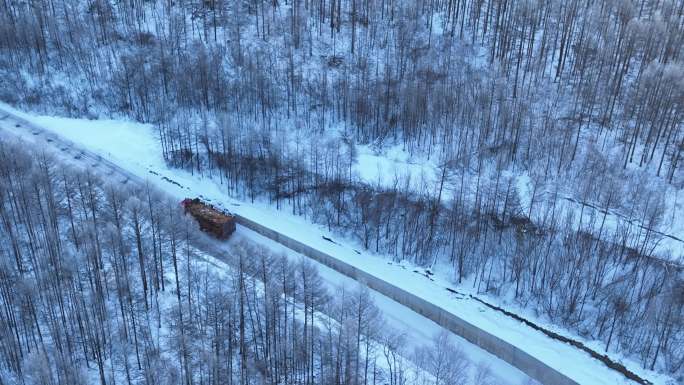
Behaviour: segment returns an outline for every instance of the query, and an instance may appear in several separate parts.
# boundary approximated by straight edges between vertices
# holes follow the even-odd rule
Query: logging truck
[[[222,211],[215,208],[210,204],[204,202],[197,198],[186,198],[181,203],[186,214],[189,214],[198,222],[200,230],[209,234],[218,239],[224,240],[229,238],[236,228],[234,216],[227,214]]]

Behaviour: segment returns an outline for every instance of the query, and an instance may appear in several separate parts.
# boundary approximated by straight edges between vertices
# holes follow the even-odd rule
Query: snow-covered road
[[[333,235],[299,217],[292,216],[262,204],[247,203],[227,196],[220,185],[209,179],[167,168],[161,158],[159,145],[150,127],[122,121],[93,121],[32,116],[5,109],[9,116],[3,120],[0,111],[0,126],[4,131],[31,141],[46,143],[74,162],[87,167],[101,168],[106,175],[120,178],[120,183],[149,181],[175,197],[201,196],[219,206],[262,224],[267,223],[270,228],[308,245],[422,298],[525,351],[580,384],[628,384],[632,383],[619,373],[571,346],[554,340],[477,302],[445,290],[449,283],[438,278],[415,274],[414,268],[403,264],[390,264],[388,260],[357,250],[352,243],[335,239]],[[394,301],[378,293],[372,293],[391,326],[405,333],[409,344],[422,344],[431,338],[441,327]],[[461,339],[464,350],[473,362],[485,361],[505,383],[518,384],[527,378],[523,373],[481,349]],[[239,227],[236,238],[242,237],[251,239],[297,258],[301,256],[243,227]],[[322,275],[334,291],[341,285],[354,285],[353,280],[318,263]],[[626,361],[627,367],[657,384],[667,384],[668,378],[644,372],[637,365]]]

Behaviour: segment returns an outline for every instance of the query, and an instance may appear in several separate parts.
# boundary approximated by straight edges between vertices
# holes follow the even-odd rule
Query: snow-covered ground
[[[0,106],[87,148],[123,168],[150,181],[164,190],[180,198],[186,196],[201,196],[219,206],[262,224],[342,260],[423,298],[524,350],[581,384],[613,385],[631,383],[624,376],[571,346],[554,340],[467,297],[446,290],[451,284],[445,275],[427,276],[424,271],[405,263],[390,263],[391,258],[365,252],[353,242],[336,237],[321,227],[262,202],[250,203],[230,197],[218,183],[183,171],[167,168],[161,156],[161,150],[152,126],[121,121],[105,120],[94,121],[27,115],[4,106]],[[375,294],[375,299],[392,326],[407,333],[412,341],[429,340],[439,326],[384,297]],[[471,344],[461,341],[469,357],[475,362],[484,361],[490,364],[494,372],[509,383],[516,384],[526,379],[522,373]],[[620,359],[625,366],[655,384],[669,384],[670,378],[641,369],[639,365],[627,359]],[[319,264],[322,275],[334,285],[351,284],[351,280]],[[245,229],[239,229],[239,236],[250,238],[277,250],[282,247]],[[0,121],[0,127],[30,139],[31,132]],[[381,163],[370,150],[364,149],[361,153],[369,163],[375,159]],[[601,347],[588,341],[589,346],[601,352]],[[544,325],[549,329],[568,335],[550,325]],[[326,241],[323,237],[334,238],[335,242]],[[404,158],[399,158],[400,163],[409,162]]]
[[[359,145],[357,148],[358,155],[354,167],[354,171],[359,178],[367,183],[378,186],[391,187],[397,181],[402,181],[409,177],[412,182],[412,186],[418,187],[420,180],[430,185],[439,183],[440,172],[437,165],[433,160],[412,158],[409,153],[397,145],[388,148],[384,148],[382,152],[377,151],[367,145]]]

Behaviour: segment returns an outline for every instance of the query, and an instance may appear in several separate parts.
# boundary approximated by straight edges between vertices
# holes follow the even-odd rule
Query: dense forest
[[[455,281],[473,286],[478,292],[510,298],[556,324],[602,344],[606,351],[627,354],[649,369],[684,376],[684,274],[679,253],[655,253],[663,235],[656,231],[665,221],[674,193],[684,185],[684,1],[626,1],[442,0],[140,1],[73,0],[33,2],[2,0],[0,12],[0,99],[16,106],[79,117],[125,117],[156,125],[166,160],[172,165],[216,179],[231,193],[251,200],[262,199],[352,237],[368,249],[426,266],[450,266]],[[437,164],[437,179],[395,177],[392,185],[360,179],[352,170],[360,143],[381,151],[392,145]],[[519,174],[529,179],[529,197],[520,189]],[[563,203],[568,196],[578,203],[573,211]]]
[[[222,252],[228,265],[207,255],[200,248],[211,245],[198,230],[195,222],[184,215],[177,203],[150,187],[123,188],[106,183],[92,173],[62,165],[49,153],[25,150],[26,142],[0,143],[0,237],[8,242],[0,243],[0,384],[5,385],[223,384],[385,384],[398,385],[495,384],[497,380],[486,365],[473,365],[447,334],[435,335],[434,344],[409,352],[403,336],[387,328],[367,289],[353,288],[329,295],[315,267],[304,261],[293,262],[253,243],[235,242]]]

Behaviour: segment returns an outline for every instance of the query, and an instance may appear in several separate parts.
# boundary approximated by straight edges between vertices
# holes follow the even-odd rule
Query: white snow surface
[[[0,103],[0,109],[4,109],[85,147],[121,167],[149,181],[163,190],[179,198],[201,196],[218,206],[262,224],[348,263],[429,301],[523,350],[581,384],[604,385],[633,384],[630,380],[574,347],[552,339],[513,319],[486,307],[472,299],[450,293],[444,288],[451,287],[466,293],[468,288],[454,286],[445,274],[437,274],[428,279],[423,270],[406,263],[391,263],[392,258],[365,251],[353,242],[330,233],[324,227],[313,224],[304,218],[292,215],[286,209],[279,210],[265,202],[249,203],[230,196],[218,182],[166,166],[162,158],[161,147],[152,126],[120,120],[91,120],[29,115]],[[390,325],[408,336],[407,340],[418,345],[428,343],[440,329],[438,325],[385,297],[373,292],[375,300]],[[517,369],[459,337],[462,348],[473,362],[486,362],[496,375],[509,385],[527,382],[527,377]],[[382,159],[366,147],[359,150],[360,163],[380,167],[395,166],[399,169],[410,163],[397,148],[394,159]],[[646,370],[631,359],[612,355],[629,369],[656,385],[670,385],[674,382],[670,377]],[[323,278],[334,287],[354,285],[352,280],[320,264],[316,264]],[[274,250],[293,253],[282,246],[240,226],[237,234],[265,245]],[[29,140],[34,140],[29,131],[0,121],[0,127]],[[578,340],[582,338],[540,321],[544,327]],[[434,172],[435,167],[412,164],[422,172]],[[602,353],[601,347],[597,342],[583,341],[589,346]],[[377,179],[378,175],[367,169],[366,177]],[[164,181],[163,177],[171,179],[184,187]],[[334,239],[335,243],[324,240],[323,236]],[[523,314],[527,319],[534,319],[531,314]]]
[[[399,145],[395,145],[388,148],[384,148],[382,152],[377,151],[367,145],[358,145],[356,162],[353,168],[355,173],[365,182],[376,186],[390,187],[409,178],[411,182],[411,186],[416,189],[420,187],[419,181],[423,181],[429,185],[437,184],[439,181],[439,171],[436,164],[432,160],[422,159],[413,159],[410,154]]]

